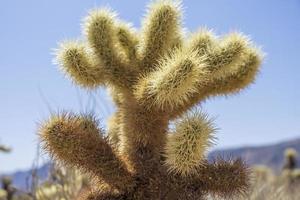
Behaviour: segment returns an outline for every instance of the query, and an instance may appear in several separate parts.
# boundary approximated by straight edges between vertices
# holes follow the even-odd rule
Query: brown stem
[[[160,154],[165,143],[166,139],[166,132],[168,125],[168,119],[165,114],[161,113],[155,113],[152,111],[147,110],[143,107],[139,106],[134,100],[130,100],[130,97],[128,97],[126,103],[122,107],[122,111],[121,122],[122,126],[121,131],[121,142],[123,145],[123,155],[128,157],[129,162],[133,165],[132,167],[140,173],[146,173],[147,171],[151,173],[151,168],[154,169],[156,168],[160,161]]]

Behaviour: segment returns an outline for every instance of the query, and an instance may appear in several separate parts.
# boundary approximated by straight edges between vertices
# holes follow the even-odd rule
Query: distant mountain
[[[48,176],[48,173],[50,169],[51,164],[49,163],[47,163],[38,168],[34,170],[30,170],[18,171],[14,173],[6,175],[12,178],[14,186],[24,191],[28,191],[30,188],[33,178],[34,177],[38,177],[40,181],[41,180],[45,180]]]
[[[247,147],[237,148],[223,149],[214,151],[209,154],[209,158],[212,159],[216,157],[220,156],[223,158],[236,158],[240,157],[244,160],[245,160],[248,165],[265,165],[271,168],[277,172],[282,168],[284,161],[284,153],[285,149],[290,148],[294,148],[298,153],[299,151],[298,158],[298,167],[300,167],[299,159],[300,149],[300,138],[296,139],[294,139],[289,141],[281,142],[276,144],[254,147]]]
[[[282,167],[284,160],[284,153],[285,149],[290,148],[294,148],[300,155],[300,138],[292,140],[271,145],[260,146],[256,147],[250,147],[234,148],[217,150],[212,152],[207,156],[211,159],[221,156],[223,158],[236,158],[240,157],[245,160],[247,164],[252,165],[265,165],[270,167],[276,171],[279,171]],[[32,173],[31,169],[26,171],[20,171],[9,175],[13,178],[14,185],[19,188],[26,190],[31,182]],[[50,164],[48,163],[37,169],[36,172],[37,176],[41,178],[42,180],[46,178],[48,174],[50,168]],[[300,167],[300,163],[298,163],[299,168]],[[300,159],[298,156],[298,162]]]

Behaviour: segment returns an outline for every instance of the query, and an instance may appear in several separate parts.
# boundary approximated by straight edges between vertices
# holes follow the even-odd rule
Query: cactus
[[[15,192],[15,188],[12,185],[12,181],[10,177],[4,176],[5,177],[1,177],[2,190],[1,188],[0,191],[0,200],[3,199],[7,200],[11,200],[13,197]],[[0,152],[7,153],[11,152],[11,148],[8,147],[0,144]]]
[[[296,169],[297,165],[297,152],[296,150],[292,148],[287,148],[289,149],[286,149],[284,153],[285,159],[284,169],[288,170],[292,170]]]
[[[295,185],[300,183],[300,171],[297,167],[297,158],[298,154],[296,150],[293,148],[288,148],[284,151],[285,161],[281,174],[281,177],[285,178],[291,186]]]
[[[2,188],[6,193],[6,199],[8,200],[12,200],[16,191],[17,190],[13,187],[11,178],[6,176],[4,177],[2,177]]]
[[[207,149],[213,141],[215,129],[208,117],[200,112],[187,112],[196,105],[213,96],[236,94],[253,82],[259,69],[262,57],[259,49],[245,36],[236,32],[217,38],[211,31],[204,29],[190,35],[186,41],[181,26],[181,3],[168,1],[154,1],[150,6],[142,25],[142,30],[138,33],[128,24],[119,20],[114,12],[109,9],[93,9],[84,20],[84,32],[86,40],[80,41],[66,41],[61,43],[57,51],[57,62],[64,73],[76,84],[88,89],[106,86],[110,91],[117,108],[116,112],[110,120],[107,132],[99,127],[98,121],[94,115],[63,112],[52,116],[40,126],[39,133],[44,149],[57,159],[69,166],[75,166],[90,174],[94,181],[92,189],[80,198],[90,200],[113,199],[203,199],[208,194],[226,197],[245,192],[249,185],[248,168],[240,159],[227,161],[220,159],[210,162],[204,157]],[[168,124],[175,120],[174,128]]]

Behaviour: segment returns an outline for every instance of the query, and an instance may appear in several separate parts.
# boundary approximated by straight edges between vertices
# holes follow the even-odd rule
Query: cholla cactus
[[[287,148],[289,149],[286,149],[284,153],[285,157],[285,160],[284,169],[289,170],[294,170],[297,166],[297,152],[296,150],[292,148]]]
[[[95,182],[93,189],[79,198],[92,200],[111,199],[201,199],[208,193],[227,197],[234,194],[243,193],[248,187],[248,175],[247,168],[241,160],[225,161],[220,159],[211,163],[206,160],[205,153],[214,138],[214,128],[210,120],[202,113],[185,114],[192,107],[210,97],[237,93],[253,82],[261,62],[261,55],[248,38],[238,33],[232,33],[222,37],[217,37],[209,30],[203,29],[192,35],[185,41],[181,28],[181,19],[180,4],[170,1],[157,1],[149,6],[148,14],[143,22],[142,31],[138,33],[129,25],[117,19],[116,14],[108,9],[92,10],[84,21],[84,33],[87,41],[69,41],[61,43],[57,52],[57,60],[62,70],[76,84],[89,89],[105,86],[109,88],[117,108],[116,112],[109,122],[107,134],[99,127],[98,122],[93,115],[78,115],[66,112],[53,116],[40,127],[39,133],[45,148],[52,156],[68,165],[75,166],[91,174]],[[176,119],[175,128],[168,131],[169,122]]]
[[[298,169],[297,168],[297,155],[298,157],[297,151],[293,148],[287,148],[284,153],[285,159],[285,163],[282,172],[281,176],[285,179],[292,185],[299,184],[300,182],[300,170]]]
[[[12,181],[9,176],[8,178],[7,176],[1,178],[2,189],[0,189],[0,200],[4,199],[6,200],[10,200],[12,199],[15,192],[15,188],[12,185]],[[0,144],[0,152],[8,153],[12,150],[10,148]]]
[[[14,196],[14,194],[16,191],[17,190],[13,187],[12,183],[12,179],[10,177],[4,176],[6,177],[2,177],[2,188],[6,193],[6,199],[8,200],[12,200]]]

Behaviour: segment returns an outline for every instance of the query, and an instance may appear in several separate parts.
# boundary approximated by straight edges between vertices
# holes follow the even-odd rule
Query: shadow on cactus
[[[93,189],[80,197],[80,199],[98,200],[109,199],[203,199],[207,193],[224,197],[246,192],[249,184],[248,169],[241,160],[224,161],[219,159],[212,163],[206,161],[205,154],[214,137],[214,127],[207,117],[199,112],[193,113],[188,112],[192,107],[210,97],[237,93],[253,82],[261,62],[261,53],[248,38],[239,33],[231,33],[222,37],[216,37],[211,31],[204,29],[185,37],[182,30],[180,5],[171,1],[156,1],[149,6],[148,13],[143,22],[141,31],[137,32],[128,24],[118,19],[115,13],[108,9],[92,10],[84,21],[84,32],[86,40],[80,41],[68,41],[61,43],[57,52],[57,61],[64,73],[76,84],[91,90],[101,86],[109,88],[117,108],[116,112],[109,121],[107,133],[99,127],[98,122],[93,115],[77,115],[73,113],[61,113],[51,117],[48,121],[41,125],[39,133],[45,148],[53,157],[68,165],[77,167],[91,174],[95,183]],[[176,120],[175,129],[169,130],[168,126],[171,120]]]

